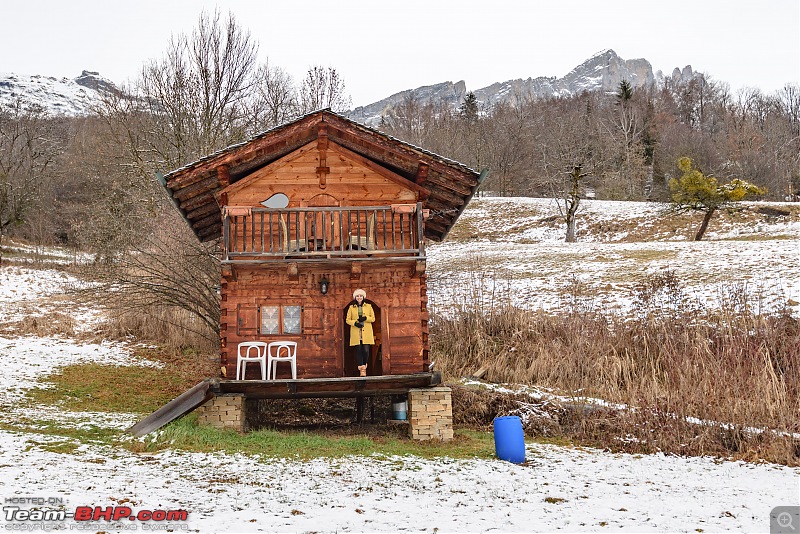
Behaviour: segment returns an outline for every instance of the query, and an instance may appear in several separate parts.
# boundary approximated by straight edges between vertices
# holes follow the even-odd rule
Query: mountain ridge
[[[636,89],[653,83],[663,84],[666,78],[661,70],[654,72],[649,61],[642,58],[624,60],[612,49],[605,49],[590,57],[561,78],[542,76],[524,79],[520,78],[495,83],[483,88],[472,90],[480,103],[488,106],[517,99],[568,96],[594,90],[615,91],[622,79],[627,79]],[[375,103],[357,107],[346,115],[352,119],[371,126],[378,125],[382,116],[408,97],[422,103],[428,103],[433,95],[442,95],[440,99],[455,109],[467,94],[466,83],[462,80],[455,83],[449,81],[399,92]],[[681,69],[674,68],[670,76],[673,80],[689,80],[695,75],[690,64]]]
[[[486,87],[472,90],[481,104],[488,106],[520,99],[568,96],[594,90],[615,91],[622,79],[628,79],[635,89],[652,83],[663,84],[666,78],[660,70],[654,73],[650,62],[642,58],[625,60],[611,49],[605,49],[590,57],[561,78],[544,76],[514,79],[494,83]],[[84,70],[81,75],[71,79],[34,75],[0,74],[0,109],[20,104],[42,108],[53,114],[77,116],[89,114],[105,95],[119,91],[116,85],[96,72]],[[441,103],[455,110],[469,91],[464,80],[455,82],[447,81],[401,91],[371,104],[360,106],[344,114],[352,119],[370,126],[379,126],[382,117],[408,98],[424,104],[430,102]],[[675,68],[669,76],[675,80],[689,80],[695,75],[688,64],[684,69]]]

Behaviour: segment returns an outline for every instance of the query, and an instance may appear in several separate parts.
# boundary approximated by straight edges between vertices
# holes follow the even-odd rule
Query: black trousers
[[[362,343],[356,346],[356,360],[358,366],[365,365],[368,363],[370,352],[371,345],[366,345]]]

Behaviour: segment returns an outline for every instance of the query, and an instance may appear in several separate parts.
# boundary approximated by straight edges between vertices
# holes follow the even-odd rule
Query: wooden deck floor
[[[366,397],[409,393],[408,389],[436,386],[443,382],[439,371],[404,375],[394,375],[362,377],[322,378],[289,380],[211,380],[210,389],[215,395],[230,394],[242,394],[249,398],[265,399],[274,398],[324,398],[347,397]]]

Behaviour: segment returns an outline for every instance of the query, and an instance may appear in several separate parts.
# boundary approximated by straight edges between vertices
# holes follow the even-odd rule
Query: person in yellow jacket
[[[349,306],[346,319],[346,323],[350,326],[350,346],[356,346],[356,359],[359,372],[359,376],[367,376],[367,368],[371,347],[375,343],[372,325],[375,321],[375,315],[372,306],[364,301],[366,297],[366,292],[362,289],[356,289],[353,294],[354,302]]]

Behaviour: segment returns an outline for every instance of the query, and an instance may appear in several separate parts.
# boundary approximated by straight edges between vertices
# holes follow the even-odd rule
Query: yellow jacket
[[[375,321],[375,315],[372,306],[364,301],[362,308],[362,313],[366,318],[363,329],[360,329],[354,326],[358,319],[358,306],[354,303],[349,306],[346,318],[346,323],[351,326],[350,333],[350,346],[359,345],[363,338],[363,344],[369,344],[371,345],[375,343],[372,325]]]

